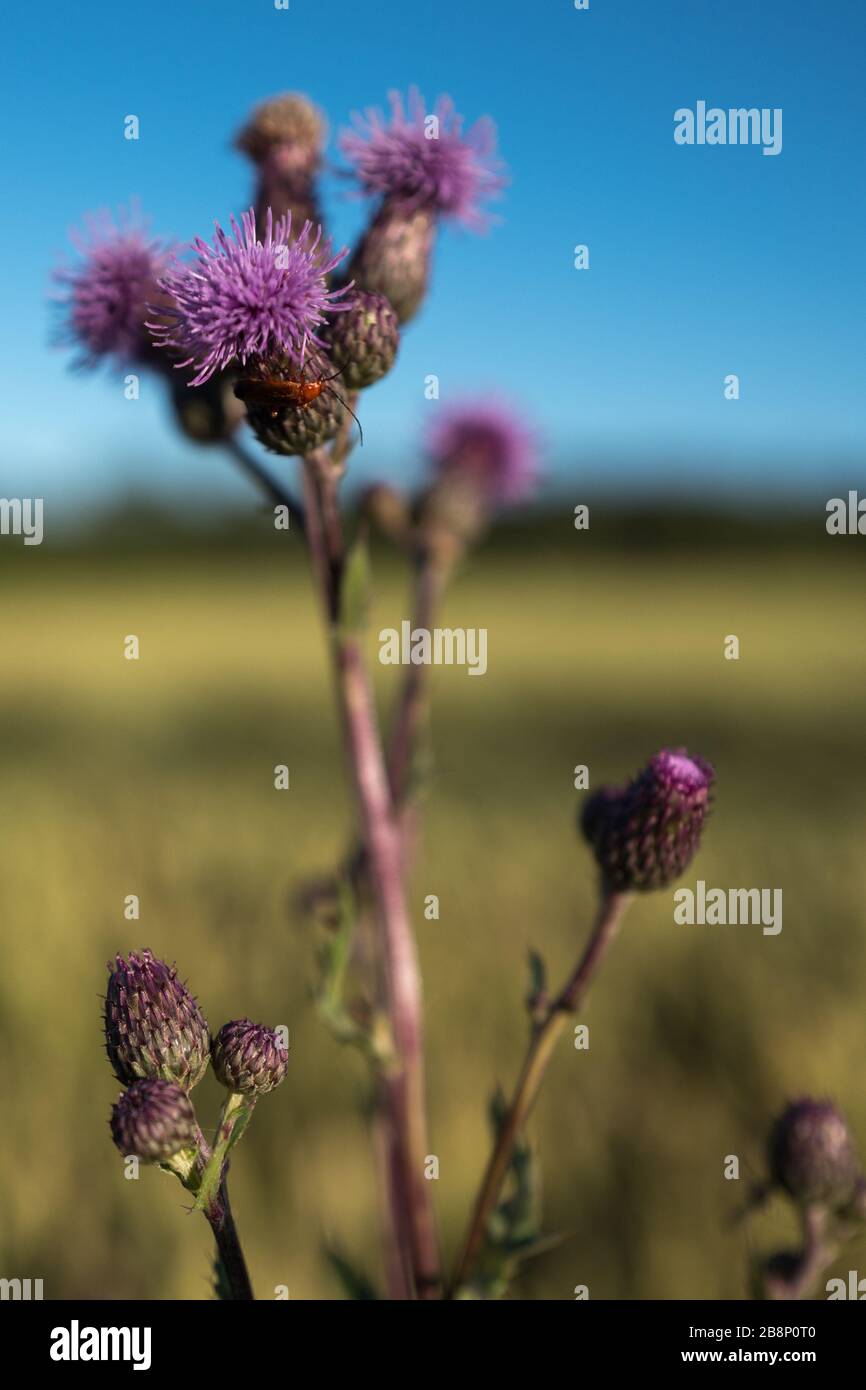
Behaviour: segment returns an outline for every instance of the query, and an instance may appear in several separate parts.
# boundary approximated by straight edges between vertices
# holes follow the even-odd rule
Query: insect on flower
[[[303,362],[297,375],[286,378],[242,378],[234,384],[234,394],[246,404],[268,410],[272,419],[277,419],[283,410],[290,407],[305,411],[325,390],[333,395],[358,424],[360,442],[363,446],[363,430],[357,416],[347,402],[329,383],[341,375],[343,368],[329,376],[317,376],[307,379],[306,366]]]

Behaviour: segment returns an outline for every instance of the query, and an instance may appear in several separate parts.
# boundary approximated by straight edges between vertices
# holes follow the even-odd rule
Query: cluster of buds
[[[305,455],[334,439],[353,415],[358,393],[382,378],[394,366],[401,325],[416,313],[427,291],[432,250],[439,221],[451,218],[476,229],[487,225],[480,205],[502,187],[494,127],[486,118],[465,132],[450,99],[442,96],[428,113],[419,92],[412,90],[407,104],[393,96],[390,120],[374,110],[341,135],[340,146],[362,195],[374,201],[369,224],[345,270],[348,247],[335,254],[323,231],[316,186],[327,133],[323,115],[306,96],[288,92],[258,105],[236,139],[236,146],[252,160],[258,174],[254,206],[227,235],[218,226],[212,244],[196,239],[185,258],[150,237],[138,219],[92,219],[79,268],[59,272],[64,313],[60,337],[77,347],[88,366],[104,358],[155,366],[172,381],[171,398],[178,424],[188,436],[204,444],[228,440],[243,417],[242,401],[254,432],[265,447],[278,454]]]
[[[212,1043],[207,1023],[195,998],[178,977],[174,968],[145,949],[111,961],[104,1008],[105,1048],[115,1076],[126,1088],[112,1110],[111,1131],[115,1143],[125,1156],[132,1155],[147,1163],[168,1164],[180,1153],[188,1151],[200,1157],[201,1137],[190,1095],[212,1060],[215,1076],[229,1091],[262,1094],[278,1085],[286,1074],[286,1053],[276,1032],[244,1020],[225,1024]]]

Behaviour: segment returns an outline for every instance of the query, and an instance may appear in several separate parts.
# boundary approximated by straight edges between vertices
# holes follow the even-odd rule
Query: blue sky
[[[249,204],[252,173],[230,140],[253,103],[285,89],[308,91],[338,130],[352,109],[384,103],[388,90],[418,84],[428,101],[447,90],[468,120],[493,115],[512,181],[498,208],[502,221],[485,237],[446,229],[439,242],[433,291],[424,314],[407,331],[395,373],[364,399],[365,448],[353,463],[355,477],[398,476],[416,467],[418,435],[435,404],[424,400],[424,377],[438,374],[443,400],[492,389],[512,399],[534,420],[545,441],[550,482],[574,494],[608,488],[696,490],[732,497],[802,494],[858,485],[866,437],[864,394],[864,177],[866,8],[860,0],[791,4],[789,0],[595,0],[582,12],[569,0],[295,0],[282,12],[269,0],[155,0],[133,7],[93,0],[86,6],[14,7],[4,18],[4,186],[3,492],[42,495],[70,508],[130,488],[240,496],[227,463],[176,438],[155,385],[127,403],[116,380],[70,374],[67,356],[49,346],[48,277],[82,212],[139,198],[158,232],[185,239]],[[674,111],[702,99],[711,105],[783,108],[783,151],[771,159],[754,147],[679,147],[673,142]],[[365,215],[333,175],[325,187],[330,227],[339,240],[354,236]],[[741,377],[741,400],[725,401],[722,380],[730,372]],[[141,121],[140,141],[123,139],[123,118],[133,112]],[[590,245],[590,270],[572,268],[576,243]]]

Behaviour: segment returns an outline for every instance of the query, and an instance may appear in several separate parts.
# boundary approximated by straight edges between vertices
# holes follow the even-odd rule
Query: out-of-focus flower
[[[288,216],[275,222],[269,208],[262,241],[258,238],[254,211],[245,212],[240,225],[232,218],[230,236],[217,226],[213,244],[195,239],[196,259],[191,263],[176,262],[159,283],[172,302],[164,321],[149,324],[155,343],[182,355],[177,367],[193,366],[196,372],[189,384],[196,387],[233,363],[280,353],[300,362],[306,344],[321,345],[317,332],[326,321],[326,315],[347,309],[351,302],[351,285],[329,290],[327,278],[347,253],[345,248],[335,255],[330,240],[323,240],[321,229],[307,222],[294,240]]]
[[[768,1142],[768,1157],[772,1178],[796,1201],[804,1205],[821,1203],[837,1209],[850,1202],[856,1194],[860,1169],[855,1143],[844,1117],[832,1102],[802,1098],[789,1104],[775,1122]]]
[[[466,133],[449,97],[441,96],[429,114],[417,89],[411,89],[407,111],[400,95],[391,94],[391,120],[375,110],[354,118],[355,128],[343,132],[339,143],[364,194],[380,199],[375,214],[351,261],[348,272],[360,289],[385,294],[402,324],[409,321],[417,311],[427,291],[438,217],[452,218],[477,230],[488,223],[481,204],[500,190],[506,181],[496,154],[496,128],[487,117],[478,122]]]
[[[293,227],[300,229],[306,220],[316,223],[321,222],[315,190],[315,177],[320,165],[327,126],[322,113],[302,94],[286,93],[259,104],[236,139],[237,148],[248,155],[257,166],[258,184],[255,207],[257,218],[263,226],[267,208],[271,208],[275,219],[291,213]]]
[[[113,1141],[124,1156],[135,1156],[145,1163],[165,1163],[183,1150],[196,1146],[197,1126],[192,1104],[187,1094],[175,1083],[157,1079],[136,1080],[119,1098],[112,1110],[110,1124]]]
[[[446,570],[466,546],[479,538],[496,509],[523,499],[531,492],[537,473],[537,443],[529,427],[514,411],[492,397],[441,408],[426,434],[425,449],[435,477],[430,487],[421,495],[416,510],[418,533],[422,545]]]
[[[78,264],[56,270],[53,278],[61,288],[54,296],[62,311],[56,339],[79,349],[78,364],[91,368],[108,357],[125,364],[148,359],[152,350],[145,324],[149,307],[158,297],[157,283],[169,264],[171,251],[162,243],[149,235],[147,225],[135,209],[120,211],[116,219],[106,210],[85,218],[84,231],[73,231],[70,238],[79,254]]]
[[[713,767],[701,758],[689,756],[685,749],[662,749],[633,781],[621,788],[604,787],[586,801],[581,818],[582,832],[594,851],[606,889],[621,891],[647,891],[666,887],[684,872],[698,849],[715,775]]]
[[[439,477],[458,477],[469,483],[493,506],[519,502],[531,494],[538,472],[538,446],[535,436],[522,417],[506,405],[492,398],[441,406],[432,422],[425,438],[425,452]]]
[[[383,295],[359,291],[351,308],[334,320],[330,335],[330,353],[340,373],[340,379],[350,391],[363,389],[375,383],[390,371],[396,358],[400,336],[398,320],[395,311]]]
[[[264,1094],[275,1088],[285,1078],[287,1067],[287,1050],[279,1034],[275,1031],[245,1018],[227,1023],[219,1031],[214,1040],[212,1057],[213,1071],[220,1083],[233,1092],[245,1094]]]
[[[118,1080],[128,1085],[141,1078],[171,1080],[188,1091],[200,1080],[207,1066],[210,1048],[208,1027],[197,1002],[177,976],[176,969],[144,950],[125,959],[119,955],[108,966],[110,972],[104,1008],[104,1026],[107,1055]]]
[[[458,115],[449,96],[441,96],[429,114],[419,90],[411,88],[406,107],[400,94],[390,93],[391,120],[375,109],[353,117],[354,129],[343,131],[338,142],[364,192],[401,205],[405,213],[418,210],[453,218],[473,228],[485,227],[487,220],[479,205],[503,188],[505,181],[496,153],[496,129],[490,118],[482,118],[464,134],[462,117]]]

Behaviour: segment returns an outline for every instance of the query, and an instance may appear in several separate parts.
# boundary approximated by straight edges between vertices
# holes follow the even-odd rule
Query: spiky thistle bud
[[[427,293],[436,228],[436,219],[432,213],[424,209],[407,210],[400,204],[386,203],[374,217],[349,263],[346,278],[361,290],[383,295],[392,306],[400,325],[404,325],[415,316]]]
[[[242,378],[235,383],[234,390],[237,397],[245,402],[248,420],[259,441],[272,452],[287,456],[305,456],[336,436],[346,416],[346,410],[338,394],[329,385],[323,385],[318,394],[314,394],[315,384],[335,375],[333,364],[320,353],[309,353],[303,371],[286,355],[275,353],[265,358],[251,359]]]
[[[330,354],[340,372],[340,379],[349,390],[359,390],[370,386],[386,375],[394,364],[399,344],[400,332],[396,313],[384,295],[370,292],[359,292],[350,310],[333,320],[330,336]]]
[[[620,891],[647,891],[667,887],[685,871],[697,850],[709,806],[715,770],[701,758],[689,756],[685,749],[662,749],[633,781],[621,788],[604,787],[586,802],[581,817],[582,832],[594,851],[606,889]]]
[[[171,1080],[188,1091],[200,1080],[206,1069],[210,1050],[207,1024],[195,999],[177,977],[176,969],[145,951],[130,953],[128,959],[118,956],[108,964],[109,978],[105,1001],[104,1020],[106,1051],[115,1074],[121,1084],[130,1085],[140,1078]]]
[[[836,1209],[849,1203],[856,1195],[860,1170],[855,1143],[844,1117],[832,1102],[801,1098],[789,1104],[775,1122],[768,1143],[768,1158],[772,1178],[796,1201],[804,1205],[824,1204]]]
[[[134,1082],[119,1098],[112,1110],[110,1124],[113,1141],[124,1156],[134,1156],[147,1163],[165,1163],[183,1150],[195,1147],[197,1132],[195,1113],[188,1095],[175,1083],[158,1079],[145,1079]]]
[[[272,1090],[284,1079],[287,1068],[287,1050],[281,1036],[275,1031],[245,1018],[224,1024],[214,1039],[212,1060],[214,1072],[221,1084],[231,1091],[243,1094],[264,1094]]]

